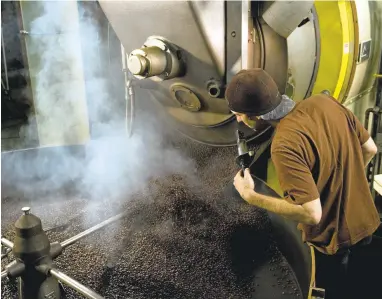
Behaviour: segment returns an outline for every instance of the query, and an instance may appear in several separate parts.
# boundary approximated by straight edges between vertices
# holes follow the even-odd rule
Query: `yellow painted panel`
[[[267,175],[267,184],[281,196],[283,197],[283,192],[280,186],[277,176],[276,170],[273,163],[271,159],[268,160]]]
[[[315,7],[317,12],[318,18],[320,37],[320,57],[317,78],[313,90],[313,94],[319,93],[323,90],[328,90],[338,101],[342,102],[352,78],[351,74],[354,67],[354,23],[353,12],[350,1],[315,1]]]
[[[339,6],[337,1],[315,1],[315,6],[318,17],[320,40],[320,57],[318,71],[316,81],[313,90],[313,94],[319,93],[323,90],[329,90],[331,94],[333,94],[337,85],[339,75],[342,61],[343,41],[342,30],[342,26],[340,18]]]
[[[339,1],[338,5],[339,7],[340,16],[343,32],[342,36],[343,40],[343,49],[342,53],[341,66],[338,80],[337,85],[333,94],[334,97],[342,101],[342,99],[340,99],[340,95],[341,91],[347,87],[349,82],[345,82],[349,80],[348,74],[350,74],[349,70],[351,70],[351,63],[350,58],[353,58],[350,54],[350,50],[351,42],[354,42],[353,34],[354,34],[353,30],[350,32],[353,20],[352,15],[352,11],[350,2],[346,1]],[[352,43],[353,48],[355,43]]]

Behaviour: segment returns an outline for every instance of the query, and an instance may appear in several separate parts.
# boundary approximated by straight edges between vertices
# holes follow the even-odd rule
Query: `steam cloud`
[[[25,152],[22,159],[17,155],[9,154],[3,164],[3,183],[14,186],[28,197],[33,197],[36,191],[58,191],[67,185],[74,185],[95,202],[126,197],[144,187],[151,178],[173,173],[192,174],[194,166],[192,162],[175,149],[165,145],[160,123],[151,115],[143,111],[136,115],[134,134],[130,139],[126,136],[123,116],[124,106],[116,105],[109,93],[104,73],[100,73],[98,50],[101,42],[97,28],[87,16],[87,12],[80,9],[81,37],[76,24],[77,17],[73,12],[74,1],[45,1],[36,4],[44,7],[44,14],[32,22],[31,28],[25,28],[29,33],[30,51],[31,63],[31,76],[35,83],[35,109],[38,121],[44,125],[39,127],[39,139],[49,145],[63,141],[68,144],[75,144],[80,140],[89,115],[97,122],[90,129],[98,136],[83,147],[73,148],[63,147],[47,154],[48,148],[32,153]],[[87,106],[82,105],[79,99],[84,97],[84,88],[82,64],[86,71],[86,92]],[[120,63],[120,57],[112,57],[113,63]],[[86,55],[81,54],[81,43],[84,47]],[[136,101],[140,101],[139,94]]]

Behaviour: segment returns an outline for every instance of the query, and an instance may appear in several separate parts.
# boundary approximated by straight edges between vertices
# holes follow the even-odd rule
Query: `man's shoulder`
[[[342,106],[336,99],[331,96],[324,94],[314,94],[299,103],[299,108],[301,109],[305,109],[308,107],[313,107],[313,109],[325,110],[328,109],[333,109],[334,107],[339,108]]]
[[[284,125],[285,126],[281,125],[277,128],[272,141],[271,148],[271,152],[284,149],[284,150],[295,147],[297,145],[296,143],[299,138],[298,137],[299,135],[298,130],[293,129],[288,126]]]

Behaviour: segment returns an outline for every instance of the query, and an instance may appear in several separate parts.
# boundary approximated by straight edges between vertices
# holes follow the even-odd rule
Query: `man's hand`
[[[242,198],[247,201],[246,196],[248,190],[254,191],[255,184],[254,181],[251,176],[250,171],[247,167],[244,172],[244,178],[242,175],[242,170],[240,170],[237,174],[234,179],[234,183],[233,183],[236,189],[239,193]]]

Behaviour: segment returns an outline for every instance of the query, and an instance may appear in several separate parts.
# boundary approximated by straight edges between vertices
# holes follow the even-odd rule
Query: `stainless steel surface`
[[[221,62],[225,62],[225,40],[224,7],[226,3],[222,1],[216,3],[204,1],[199,3],[179,1],[171,2],[158,1],[146,2],[137,2],[125,1],[117,2],[100,0],[100,4],[127,53],[140,48],[147,38],[153,35],[160,36],[181,49],[182,58],[186,63],[186,73],[181,77],[163,81],[155,77],[150,78],[139,81],[139,88],[135,89],[138,102],[142,97],[153,102],[153,109],[158,114],[163,115],[163,120],[173,125],[182,133],[195,140],[213,145],[235,145],[234,133],[237,126],[224,98],[222,91],[220,97],[211,96],[207,87],[208,81],[213,80],[225,84],[225,63],[223,68]],[[171,88],[172,84],[181,84],[193,92],[198,98],[201,104],[201,109],[197,112],[189,111],[180,107],[171,94]],[[215,57],[219,57],[220,61],[216,61]],[[216,10],[210,10],[213,6]],[[229,35],[232,40],[236,39]]]
[[[377,73],[379,64],[382,55],[382,2],[378,1],[368,1],[356,0],[355,3],[358,22],[359,40],[360,43],[371,39],[371,54],[369,59],[361,63],[357,64],[352,84],[347,97],[343,104],[346,106],[362,121],[364,120],[364,113],[367,109],[375,106],[375,78],[373,74]]]
[[[266,23],[276,32],[282,37],[287,38],[294,31],[304,18],[308,17],[310,11],[314,5],[314,1],[274,1],[265,11],[262,16]]]
[[[242,15],[242,1],[225,1],[226,7],[226,82],[230,82],[233,76],[241,70],[241,52],[242,20],[241,21]]]
[[[363,97],[359,97],[360,94],[374,86],[375,80],[373,76],[377,71],[380,58],[381,60],[382,40],[382,2],[378,1],[368,1],[356,0],[355,3],[358,22],[357,21],[359,38],[359,43],[372,39],[371,51],[371,55],[369,59],[361,63],[357,64],[352,85],[349,91],[347,98],[343,104],[347,105]],[[373,107],[374,103],[372,102],[367,103],[363,100],[358,104],[356,105],[355,109],[360,112],[357,116],[361,118],[363,117],[363,112],[368,108]]]
[[[364,41],[360,42],[359,47],[359,55],[357,61],[359,63],[361,63],[369,59],[371,52],[371,46],[372,40],[366,40],[368,41]]]
[[[12,242],[7,239],[3,238],[1,238],[1,244],[10,249],[13,249],[13,244],[14,246],[13,242]]]
[[[288,56],[288,69],[291,75],[288,79],[288,87],[293,86],[293,94],[287,93],[294,100],[298,102],[304,99],[308,93],[310,87],[314,82],[314,75],[318,68],[318,64],[316,64],[316,54],[317,50],[316,33],[315,22],[311,13],[309,17],[310,21],[301,27],[295,29],[291,35],[287,38]]]
[[[318,19],[317,12],[314,6],[311,12],[310,21],[310,22],[314,22],[313,23],[315,34],[315,41],[316,47],[314,63],[314,70],[312,76],[310,80],[310,84],[307,91],[305,95],[305,98],[309,97],[312,93],[317,76],[318,72],[318,68],[320,60],[320,45],[321,47],[320,38],[320,33]]]
[[[286,89],[287,78],[288,68],[288,54],[287,43],[286,39],[280,36],[267,25],[264,20],[260,20],[260,24],[263,37],[264,49],[264,57],[265,61],[264,66],[264,70],[268,72],[272,77],[276,83],[281,93],[284,94]]]
[[[62,242],[61,243],[62,248],[64,248],[71,245],[79,240],[96,231],[102,228],[107,225],[112,223],[122,218],[127,215],[127,212],[123,212],[104,221],[80,233]]]
[[[77,281],[58,270],[56,269],[51,269],[49,272],[51,276],[55,277],[58,280],[75,290],[87,298],[92,299],[102,299],[105,297],[103,297],[92,290],[90,288],[86,287]]]
[[[190,1],[190,6],[191,6],[195,17],[198,21],[199,27],[205,39],[213,61],[216,66],[220,76],[224,76],[225,72],[225,29],[225,7],[228,3],[224,1]]]
[[[1,279],[6,278],[8,275],[7,270],[5,270],[1,272]]]
[[[253,26],[251,14],[251,1],[245,0],[241,1],[242,5],[242,17],[241,15],[242,20],[241,31],[242,29],[241,36],[241,43],[242,47],[241,54],[241,68],[244,69],[253,68],[253,39],[251,36],[251,32],[253,35]]]
[[[140,91],[136,90],[136,98],[149,98],[158,105],[153,105],[153,109],[162,109],[164,119],[175,126],[182,133],[197,141],[214,145],[235,145],[234,133],[238,126],[223,97],[223,91],[217,98],[208,84],[211,80],[219,81],[224,87],[225,79],[230,79],[235,72],[241,69],[240,64],[250,67],[264,67],[274,78],[281,91],[285,90],[287,74],[287,51],[285,39],[276,34],[272,29],[260,28],[258,33],[253,28],[253,21],[250,1],[226,3],[222,1],[218,3],[207,2],[141,2],[117,2],[100,0],[100,4],[126,51],[130,52],[135,49],[139,49],[148,37],[153,35],[163,37],[170,43],[180,48],[183,58],[186,63],[186,72],[184,76],[168,80],[164,80],[155,76],[139,81]],[[191,99],[198,99],[201,105],[193,105],[192,109],[183,109],[172,93],[171,88],[174,84],[183,86],[196,96]],[[225,74],[221,72],[222,64],[214,58],[219,55],[222,61],[226,59]],[[224,22],[224,6],[229,15],[226,29]],[[135,73],[144,68],[143,63],[138,63],[138,68],[134,68]],[[251,139],[257,133],[244,130]],[[227,53],[222,56],[221,44],[226,47]],[[241,54],[240,41],[246,44]],[[265,50],[265,54],[261,54],[253,48]],[[246,27],[245,36],[243,36],[243,22]],[[210,9],[216,5],[216,10]],[[145,16],[143,23],[141,17]]]

